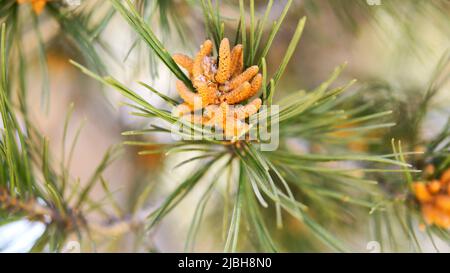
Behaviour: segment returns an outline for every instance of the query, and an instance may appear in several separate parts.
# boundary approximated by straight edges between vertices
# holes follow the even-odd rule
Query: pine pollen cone
[[[441,174],[439,179],[432,180],[425,182],[420,181],[413,183],[413,189],[416,199],[420,202],[422,214],[427,224],[437,226],[446,229],[450,229],[450,168]]]
[[[258,66],[251,66],[244,70],[243,55],[243,47],[240,43],[231,49],[228,38],[224,38],[221,42],[218,51],[219,55],[217,59],[210,56],[213,49],[213,43],[209,40],[205,41],[197,54],[193,59],[183,54],[174,54],[173,59],[179,66],[186,70],[196,92],[191,91],[182,81],[178,80],[176,84],[177,90],[184,102],[177,106],[176,114],[195,123],[210,126],[216,125],[222,128],[226,136],[231,137],[238,137],[244,133],[249,129],[249,125],[245,123],[244,119],[258,112],[262,102],[258,97],[245,105],[238,104],[249,99],[257,94],[261,87],[262,83],[262,76],[259,72]],[[205,113],[201,114],[195,114],[194,112],[205,108]]]
[[[17,0],[17,3],[21,4],[26,3],[31,3],[33,11],[37,14],[39,14],[42,12],[46,5],[49,0]]]

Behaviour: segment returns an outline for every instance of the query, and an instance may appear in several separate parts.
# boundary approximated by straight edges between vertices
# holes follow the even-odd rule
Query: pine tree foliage
[[[371,79],[362,85],[353,79],[343,81],[346,64],[337,65],[322,82],[313,88],[296,87],[285,91],[286,72],[291,67],[309,20],[298,13],[314,16],[323,9],[331,9],[349,30],[358,31],[358,22],[354,14],[366,14],[370,21],[377,22],[378,17],[365,1],[286,1],[281,5],[272,0],[264,1],[140,1],[122,0],[97,1],[74,8],[60,1],[49,1],[40,14],[14,0],[0,0],[1,45],[0,106],[0,227],[25,219],[43,224],[45,228],[30,250],[36,252],[61,252],[70,238],[76,238],[86,250],[105,249],[115,251],[116,242],[133,234],[134,250],[158,251],[150,238],[176,210],[182,210],[185,199],[197,193],[184,245],[187,252],[199,250],[199,239],[210,222],[219,223],[212,232],[220,236],[220,248],[225,252],[253,251],[270,252],[301,251],[360,251],[354,240],[342,235],[356,230],[355,226],[369,226],[365,241],[377,240],[383,251],[425,251],[424,244],[431,244],[436,252],[450,243],[450,216],[443,212],[449,203],[434,201],[447,190],[450,199],[450,145],[450,118],[442,129],[430,139],[421,135],[435,97],[448,88],[450,52],[443,53],[427,86],[417,87],[418,92],[398,91],[408,99],[400,100],[388,81]],[[139,86],[155,96],[148,100],[134,85],[121,81],[106,69],[104,58],[117,59],[101,36],[114,17],[125,23],[135,39],[124,59],[114,61],[122,64],[133,51],[147,51],[153,78],[157,78],[158,66],[166,66],[174,81],[182,82],[191,92],[196,92],[196,85],[174,59],[168,43],[174,35],[186,48],[186,54],[196,45],[187,34],[192,26],[184,14],[187,9],[204,25],[203,38],[212,40],[214,56],[219,55],[221,42],[227,37],[232,46],[242,44],[244,69],[257,65],[262,76],[262,87],[256,96],[264,105],[255,115],[275,122],[259,123],[253,118],[245,118],[257,139],[242,138],[220,139],[221,133],[173,114],[173,108],[182,103],[182,99],[171,94],[170,90],[156,90],[154,82],[140,81]],[[48,20],[58,22],[60,32],[80,53],[70,62],[89,78],[101,83],[110,92],[118,92],[124,99],[123,105],[132,110],[129,115],[148,121],[147,125],[138,126],[122,133],[126,140],[108,150],[88,181],[82,182],[72,176],[70,168],[81,127],[71,142],[67,138],[74,106],[69,109],[62,130],[62,155],[56,160],[49,142],[35,126],[28,109],[27,63],[31,55],[39,55],[44,108],[48,107],[49,88],[46,49],[50,41],[44,40],[41,27]],[[167,162],[176,157],[184,158],[174,169],[187,169],[180,183],[169,193],[152,201],[152,183],[134,197],[128,210],[117,201],[103,173],[112,161],[123,155],[122,150],[139,148],[138,156],[162,155]],[[418,6],[403,4],[402,8],[420,13],[437,15],[436,22],[449,22],[443,11],[450,10],[448,3],[414,1]],[[278,132],[278,147],[270,152],[262,148],[271,141],[257,132]],[[32,30],[39,41],[34,53],[28,52],[22,38]],[[396,16],[400,5],[388,2],[383,8],[388,15]],[[101,200],[92,198],[93,187],[100,187],[105,195]],[[235,11],[236,19],[223,16],[224,9]],[[280,54],[280,45],[284,46],[277,62],[269,58],[274,51]],[[292,17],[297,17],[293,29],[287,27]],[[159,172],[154,170],[152,180],[158,184]],[[434,191],[430,183],[437,181],[442,184]],[[168,141],[158,141],[155,135],[165,135]],[[186,130],[174,132],[173,127],[181,125]],[[427,187],[423,194],[418,190],[419,184]],[[397,112],[403,109],[410,111],[400,117]],[[405,22],[406,37],[411,30]],[[281,44],[287,33],[290,41]],[[202,137],[192,139],[194,132]]]

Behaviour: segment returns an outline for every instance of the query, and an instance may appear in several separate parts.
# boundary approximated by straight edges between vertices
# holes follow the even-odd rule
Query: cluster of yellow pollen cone
[[[425,182],[420,181],[413,184],[414,193],[417,199],[420,203],[423,216],[427,224],[431,225],[433,224],[441,228],[450,229],[450,169],[443,172],[439,179],[437,179]],[[427,168],[433,168],[431,165]]]
[[[16,1],[20,4],[27,3],[31,3],[33,11],[37,14],[40,14],[43,10],[44,9],[46,4],[47,4],[48,0],[18,0]]]
[[[219,55],[217,59],[210,56],[213,48],[213,44],[210,40],[206,40],[201,47],[199,52],[193,59],[183,54],[176,54],[172,56],[175,62],[187,71],[193,86],[197,92],[192,92],[182,81],[178,80],[176,84],[177,90],[184,103],[177,106],[176,113],[179,116],[189,120],[194,123],[209,126],[215,126],[221,128],[225,136],[231,138],[236,138],[248,131],[249,126],[245,121],[246,118],[258,112],[262,103],[261,99],[257,98],[244,105],[238,104],[257,94],[262,84],[262,77],[257,66],[251,66],[244,70],[243,53],[243,47],[240,43],[230,50],[229,40],[226,38],[221,41],[219,51]],[[203,109],[202,113],[196,114],[196,111]]]

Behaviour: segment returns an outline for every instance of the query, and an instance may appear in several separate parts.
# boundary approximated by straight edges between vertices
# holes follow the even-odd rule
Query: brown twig
[[[142,225],[145,218],[140,216],[128,219],[121,219],[102,223],[88,222],[80,211],[73,210],[69,210],[63,214],[54,208],[53,208],[39,204],[35,199],[21,200],[19,198],[13,197],[10,194],[6,189],[0,187],[0,209],[8,212],[12,214],[24,214],[28,220],[41,222],[47,225],[56,224],[63,227],[66,232],[69,233],[82,228],[88,231],[92,231],[105,236],[119,236],[137,228]]]

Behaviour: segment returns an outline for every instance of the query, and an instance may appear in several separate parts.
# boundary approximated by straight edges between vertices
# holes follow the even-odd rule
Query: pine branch
[[[237,191],[234,195],[235,203],[224,245],[225,251],[238,251],[242,221],[253,223],[258,231],[260,244],[268,249],[275,250],[270,236],[259,218],[244,219],[241,211],[256,208],[251,206],[252,200],[246,192],[246,183],[252,186],[254,197],[261,207],[268,207],[268,200],[274,204],[277,227],[281,228],[283,224],[282,215],[283,210],[303,223],[320,240],[338,251],[344,251],[348,248],[315,219],[309,216],[309,206],[319,211],[324,211],[323,206],[317,206],[313,199],[332,204],[336,210],[342,205],[354,205],[372,209],[378,205],[357,197],[341,186],[350,183],[362,191],[371,193],[367,186],[367,179],[349,174],[355,172],[388,172],[411,173],[409,164],[393,159],[397,154],[375,156],[358,154],[324,155],[311,153],[304,155],[289,151],[283,146],[271,153],[263,153],[258,150],[263,140],[254,141],[245,139],[228,141],[214,141],[215,134],[211,135],[206,129],[171,115],[167,111],[159,109],[141,97],[134,91],[111,77],[101,77],[81,65],[73,62],[84,73],[106,85],[111,86],[133,102],[130,106],[136,110],[135,115],[146,117],[155,117],[170,124],[181,123],[194,131],[202,132],[203,138],[179,141],[173,144],[163,145],[162,149],[167,155],[192,151],[204,152],[200,156],[189,158],[180,164],[201,164],[197,171],[188,176],[150,217],[148,227],[153,228],[209,173],[214,174],[214,170],[224,156],[228,159],[222,169],[227,169],[237,162],[240,167],[239,178],[234,184]],[[355,81],[339,88],[329,88],[342,70],[343,65],[334,71],[328,80],[310,92],[300,91],[280,101],[280,138],[283,145],[288,137],[307,139],[315,143],[326,142],[333,138],[337,141],[329,145],[344,145],[359,138],[363,139],[366,131],[393,126],[393,123],[377,123],[379,119],[392,113],[388,111],[377,113],[363,114],[355,109],[348,109],[337,110],[341,103],[349,101],[352,97],[342,95]],[[267,41],[263,43],[254,34],[254,6],[250,2],[250,34],[245,23],[245,9],[242,0],[240,6],[240,41],[244,46],[245,55],[251,55],[246,60],[249,67],[252,63],[263,63],[263,80],[266,84],[262,96],[268,106],[272,106],[276,83],[280,80],[300,38],[306,19],[299,20],[297,29],[279,68],[272,79],[267,76],[265,58],[289,8],[290,2],[286,5],[279,21],[275,25]],[[148,26],[128,2],[128,8],[117,1],[111,0],[114,6],[179,79],[191,87],[190,80],[183,74],[181,75],[178,67]],[[218,8],[213,8],[210,1],[203,1],[203,10],[207,28],[217,47],[223,35]],[[209,195],[208,190],[198,204],[191,227],[187,247],[193,250],[195,235]],[[328,161],[349,161],[358,163],[360,167],[349,169],[324,167],[319,163]],[[135,130],[124,133],[126,135],[143,135],[157,132],[172,133],[169,127],[153,126],[149,129]],[[175,100],[145,85],[171,106],[177,102]],[[156,144],[149,142],[137,142],[129,141],[125,144],[144,146]],[[260,60],[254,57],[256,52],[260,52],[259,44],[265,44]],[[271,118],[275,118],[274,113],[264,109],[258,115],[267,115]],[[331,183],[318,182],[328,180],[342,185],[333,187]],[[210,190],[214,187],[214,181],[208,181]],[[375,167],[379,164],[385,164],[389,167]],[[303,198],[306,203],[297,201],[297,198]],[[186,138],[189,134],[179,135]],[[145,150],[139,154],[148,154]],[[375,166],[370,169],[364,166]],[[322,184],[314,186],[314,182]]]

